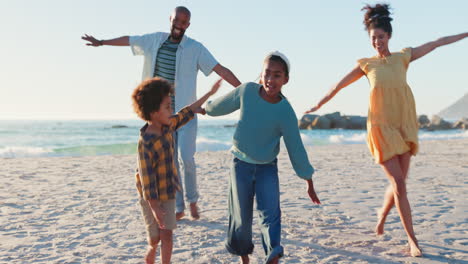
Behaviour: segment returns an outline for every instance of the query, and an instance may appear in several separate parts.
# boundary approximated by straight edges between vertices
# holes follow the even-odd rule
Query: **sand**
[[[314,181],[322,206],[312,204],[307,195],[305,182],[295,175],[285,152],[279,153],[282,217],[282,243],[286,254],[281,263],[468,263],[468,140],[422,141],[420,154],[413,159],[408,182],[408,194],[412,208],[415,230],[425,258],[408,257],[405,234],[396,211],[392,210],[387,220],[384,236],[376,236],[373,231],[376,221],[376,210],[381,206],[384,190],[388,182],[381,168],[372,161],[365,145],[333,145],[308,148],[309,157],[316,170]],[[141,263],[146,249],[145,233],[137,201],[134,177],[135,156],[109,156],[0,159],[0,263]],[[229,254],[224,248],[227,224],[227,186],[231,156],[227,151],[219,152],[201,152],[196,155],[199,179],[201,219],[197,221],[186,219],[179,222],[174,241],[173,263],[239,263],[239,258]],[[264,256],[257,225],[253,228],[255,248],[250,263],[262,263]]]

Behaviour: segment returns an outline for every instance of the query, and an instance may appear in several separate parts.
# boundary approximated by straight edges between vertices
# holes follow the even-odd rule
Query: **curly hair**
[[[150,116],[153,111],[158,111],[163,100],[167,96],[174,94],[172,85],[167,81],[159,77],[155,77],[144,81],[135,88],[131,96],[133,108],[136,114],[142,119],[146,121],[150,121],[151,117]]]
[[[390,22],[393,20],[390,16],[390,4],[376,4],[375,6],[367,5],[362,8],[361,11],[365,11],[364,18],[364,22],[365,28],[368,32],[372,29],[376,28],[380,28],[386,32],[391,36],[392,32],[392,27]]]

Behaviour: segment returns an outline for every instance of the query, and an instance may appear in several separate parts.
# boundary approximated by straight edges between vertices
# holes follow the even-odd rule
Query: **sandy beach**
[[[381,168],[373,162],[365,144],[308,147],[309,158],[316,169],[314,181],[322,206],[313,205],[307,195],[304,181],[295,176],[286,152],[281,152],[279,158],[282,216],[282,243],[286,251],[281,263],[468,263],[468,139],[455,140],[422,141],[420,154],[413,159],[408,184],[409,199],[412,207],[415,230],[425,258],[410,258],[406,251],[406,237],[395,209],[388,217],[384,235],[376,236],[373,231],[376,221],[376,211],[381,205],[387,180]],[[108,156],[0,159],[0,263],[142,263],[146,245],[143,223],[138,206],[134,180],[135,156],[115,156]],[[201,219],[195,222],[188,218],[179,222],[174,239],[173,263],[239,263],[238,258],[227,253],[223,246],[227,225],[227,187],[231,156],[228,151],[216,152],[201,152],[196,155],[199,176]],[[254,226],[255,251],[251,258],[253,263],[262,263],[264,255],[257,226]]]

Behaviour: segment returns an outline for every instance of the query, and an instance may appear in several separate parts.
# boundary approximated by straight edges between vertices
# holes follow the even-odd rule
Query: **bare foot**
[[[249,264],[249,256],[247,255],[243,255],[245,256],[241,256],[242,264]]]
[[[145,258],[145,263],[148,264],[154,264],[155,260],[156,252],[156,247],[148,246],[148,247]]]
[[[198,210],[197,203],[190,203],[190,210],[191,216],[194,220],[198,220],[200,217],[199,212],[198,214]]]
[[[378,220],[377,224],[375,228],[375,231],[377,235],[381,235],[385,232],[384,231],[385,218],[383,218],[383,215],[381,210],[378,210],[377,214],[378,216]]]
[[[186,214],[182,211],[183,212],[176,212],[176,221],[178,221],[184,217],[185,215]]]
[[[267,264],[278,264],[279,262],[279,256],[276,256],[270,260]]]
[[[412,257],[422,257],[422,252],[417,243],[418,242],[409,242],[410,249],[410,253]]]

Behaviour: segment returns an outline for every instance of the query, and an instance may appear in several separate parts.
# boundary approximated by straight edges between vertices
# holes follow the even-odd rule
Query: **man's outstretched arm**
[[[106,40],[98,40],[92,36],[86,34],[80,38],[88,42],[85,44],[89,46],[94,46],[96,47],[105,45],[116,46],[129,46],[129,38],[128,36],[124,36],[117,38]]]
[[[241,83],[233,73],[227,68],[218,63],[213,69],[219,76],[230,84],[234,87],[238,87]]]

